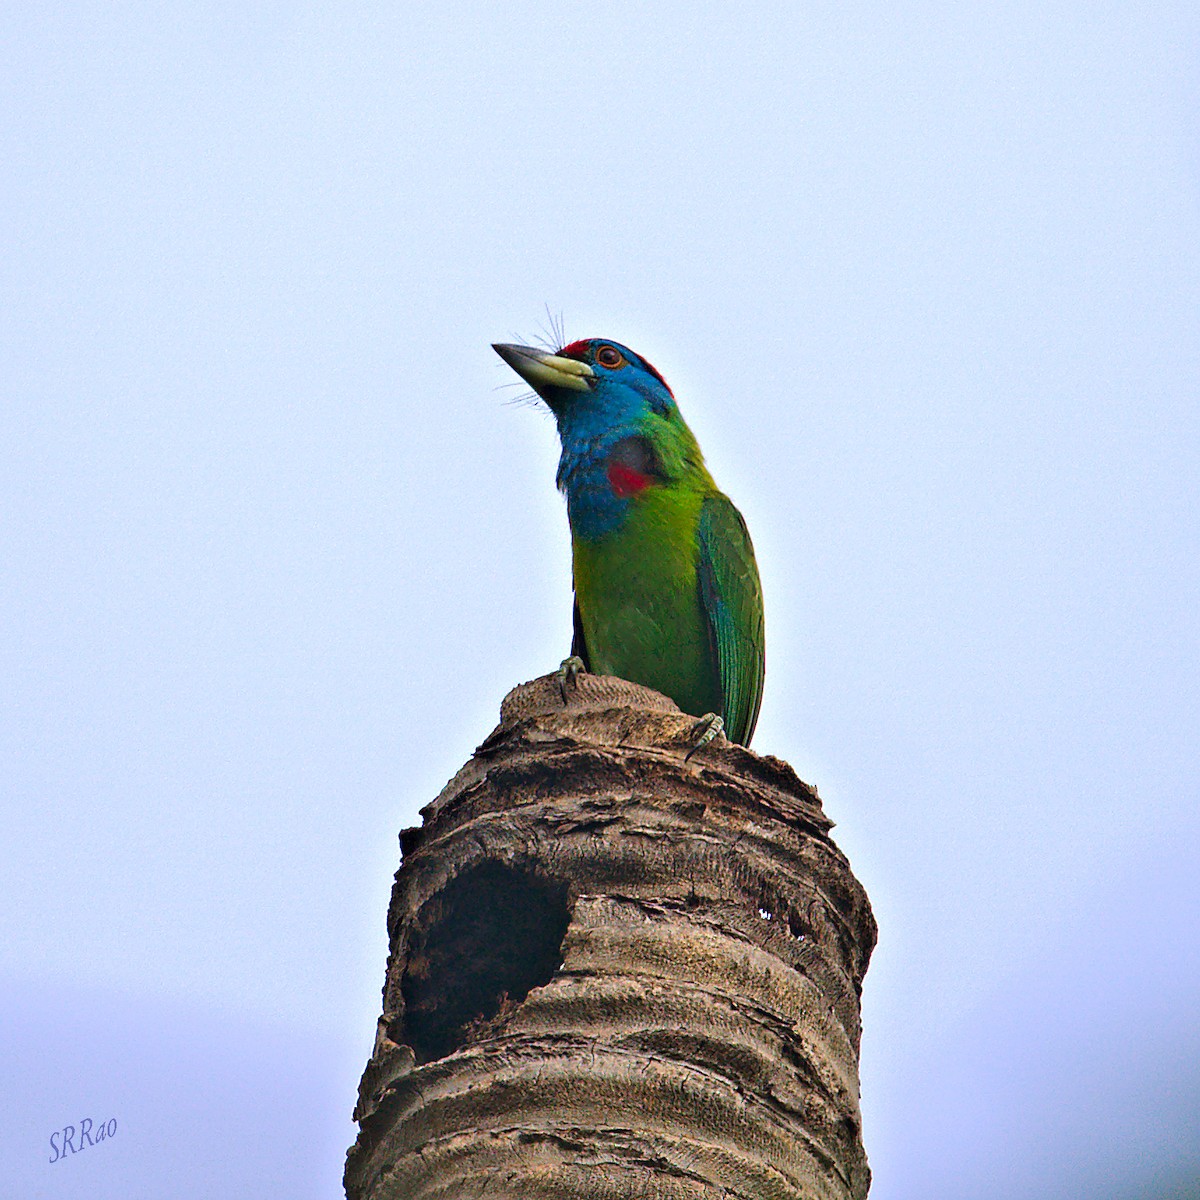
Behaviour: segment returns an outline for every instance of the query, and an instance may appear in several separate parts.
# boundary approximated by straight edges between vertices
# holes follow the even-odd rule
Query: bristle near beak
[[[580,391],[588,391],[591,385],[588,381],[594,377],[594,370],[585,363],[530,347],[512,344],[493,344],[493,348],[507,364],[540,393],[543,388],[551,387]]]

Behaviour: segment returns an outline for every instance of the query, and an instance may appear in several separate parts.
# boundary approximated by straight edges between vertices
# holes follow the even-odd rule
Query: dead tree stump
[[[582,675],[565,706],[550,675],[513,689],[501,708],[501,723],[401,840],[403,852],[389,911],[390,956],[375,1048],[359,1089],[359,1138],[347,1157],[346,1186],[349,1200],[649,1200],[844,1200],[866,1196],[870,1177],[861,1141],[858,1089],[859,989],[877,933],[866,895],[833,842],[817,795],[782,761],[718,740],[684,762],[696,722],[658,693],[613,678]]]

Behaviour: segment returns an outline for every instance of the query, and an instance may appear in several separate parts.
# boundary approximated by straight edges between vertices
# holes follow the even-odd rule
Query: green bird
[[[765,651],[763,599],[753,548],[742,515],[718,488],[663,376],[647,361],[623,345],[604,339],[573,340],[554,353],[519,345],[495,344],[493,348],[540,396],[556,419],[562,448],[556,481],[566,496],[572,541],[574,616],[573,656],[564,663],[560,677],[579,669],[618,676],[664,693],[688,713],[704,717],[704,731],[694,750],[723,730],[731,740],[748,746],[758,717],[764,677]]]

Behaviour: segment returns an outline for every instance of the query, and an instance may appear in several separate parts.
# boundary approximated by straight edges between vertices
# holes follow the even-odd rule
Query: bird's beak
[[[543,388],[551,387],[582,391],[588,391],[591,386],[588,381],[594,376],[593,370],[587,364],[534,348],[512,344],[493,344],[493,349],[524,379],[540,394]]]

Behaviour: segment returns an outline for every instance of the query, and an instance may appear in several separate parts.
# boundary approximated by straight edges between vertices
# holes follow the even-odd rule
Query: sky
[[[568,337],[614,337],[656,363],[753,534],[767,598],[768,672],[755,749],[787,758],[819,791],[881,926],[864,994],[863,1109],[875,1200],[1144,1200],[1200,1196],[1200,635],[1200,136],[1200,11],[1194,4],[444,3],[438,5],[57,3],[8,7],[0,50],[0,830],[6,846],[0,948],[0,1196],[58,1198],[335,1196],[380,999],[396,838],[491,729],[507,689],[555,667],[570,645],[569,554],[553,421],[516,395],[489,342],[537,340],[561,313]],[[53,1163],[50,1135],[85,1118],[118,1122],[112,1138]]]

